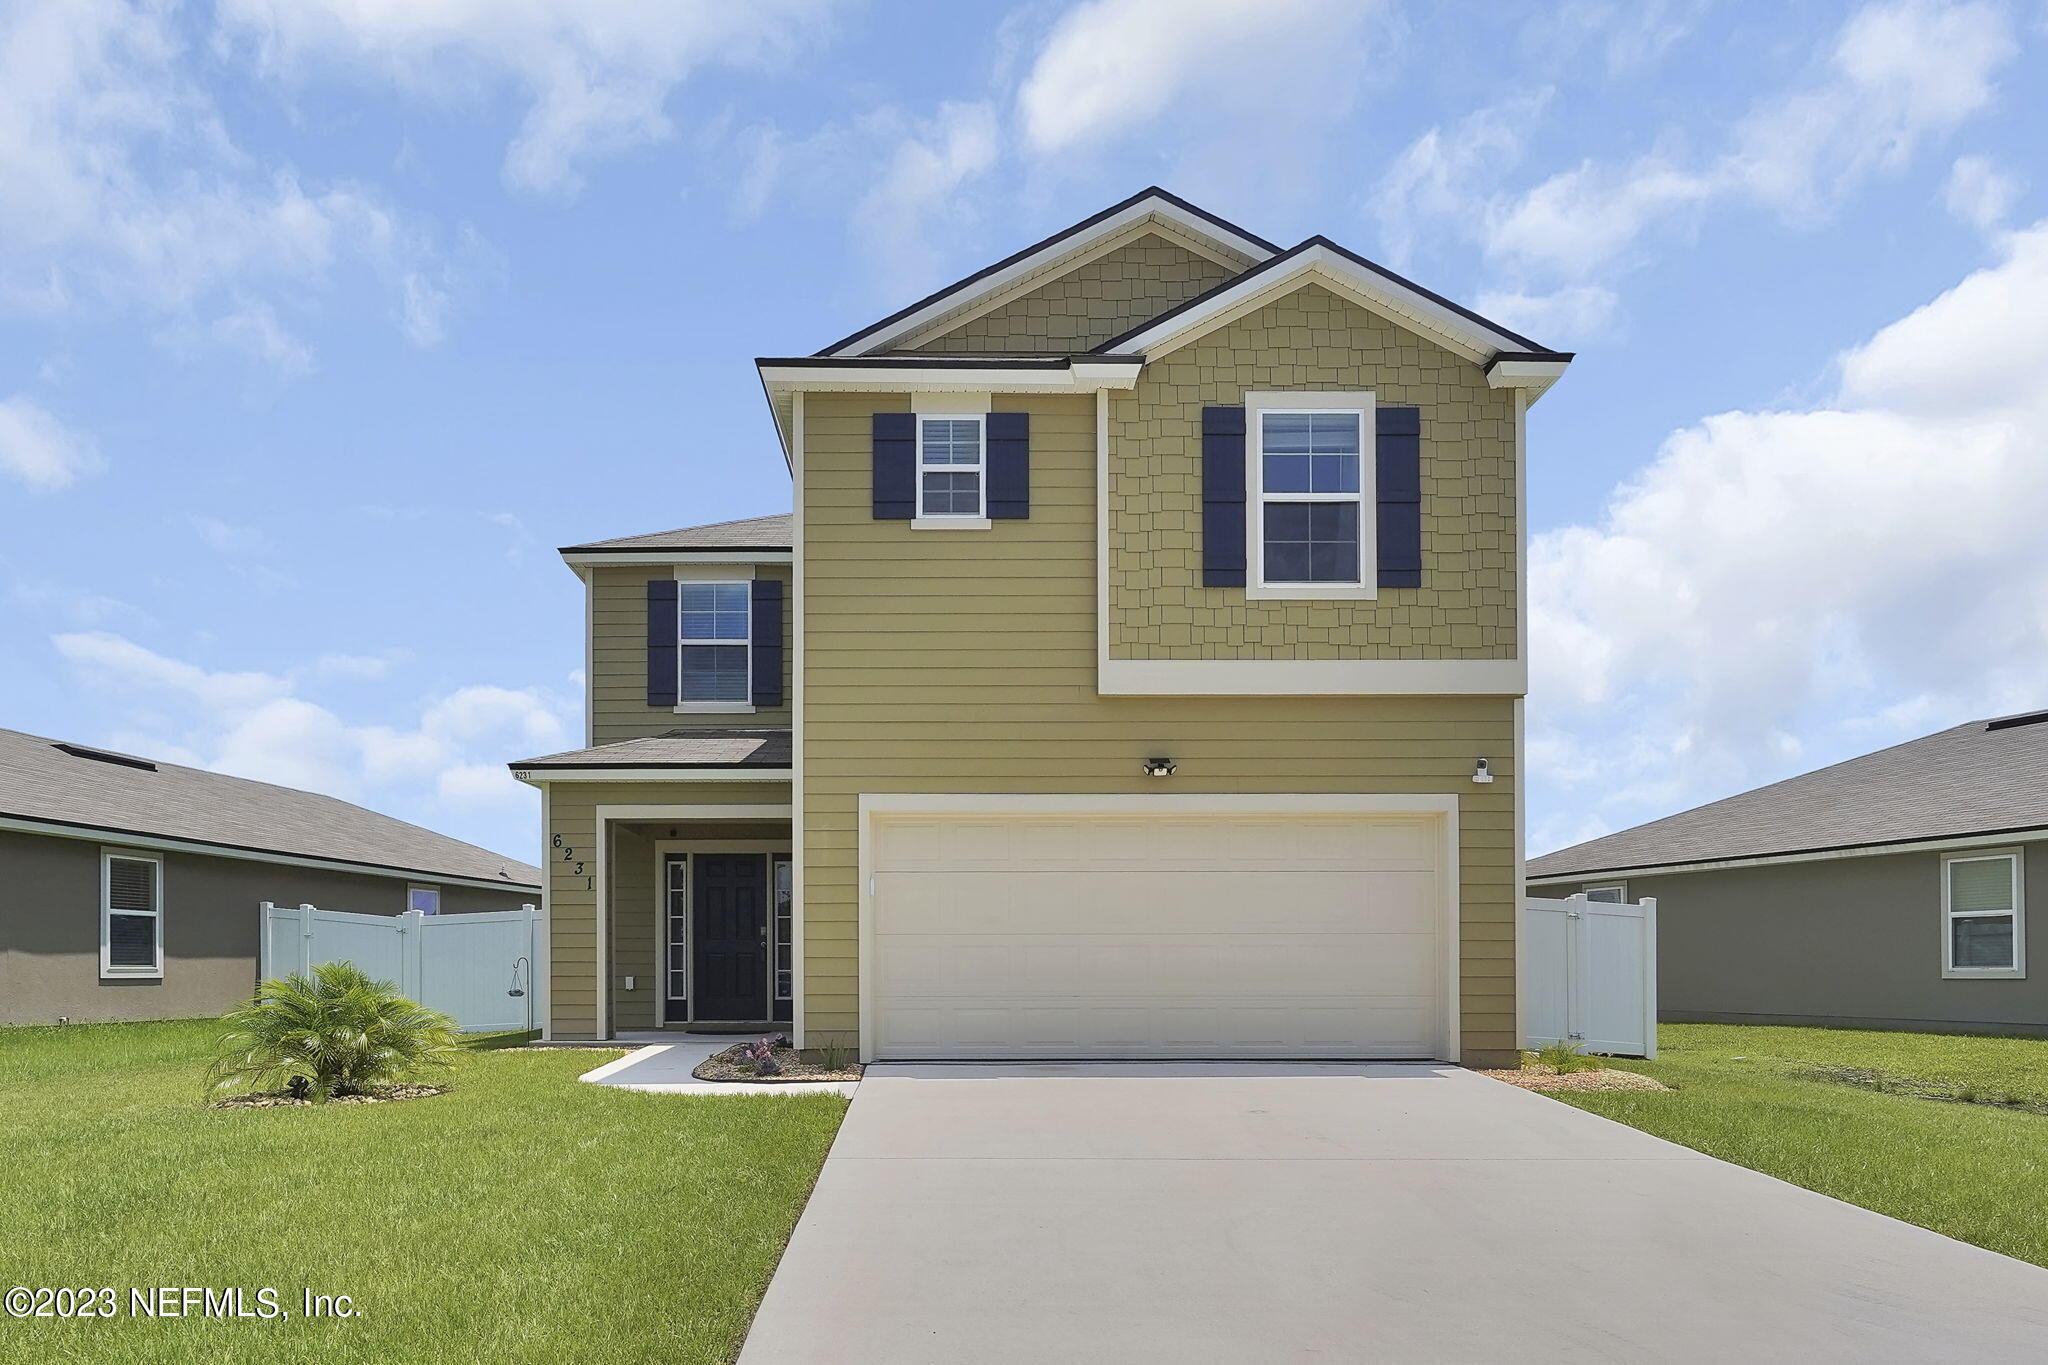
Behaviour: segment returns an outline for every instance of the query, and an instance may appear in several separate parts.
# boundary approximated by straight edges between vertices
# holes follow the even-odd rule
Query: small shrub
[[[773,1055],[776,1047],[787,1047],[789,1042],[787,1035],[774,1033],[743,1045],[742,1054],[754,1064],[756,1076],[773,1076],[782,1074],[782,1068]]]
[[[1578,1052],[1578,1045],[1567,1040],[1557,1040],[1534,1052],[1533,1057],[1536,1063],[1549,1068],[1557,1075],[1566,1075],[1596,1067],[1598,1062]]]
[[[209,1098],[239,1086],[252,1090],[283,1087],[292,1095],[323,1102],[337,1095],[363,1093],[448,1064],[461,1045],[453,1019],[405,999],[391,982],[374,981],[352,964],[331,962],[314,967],[309,975],[294,974],[262,983],[255,997],[223,1017],[227,1028],[207,1077]]]
[[[837,1072],[845,1070],[849,1059],[847,1046],[842,1042],[834,1041],[818,1046],[815,1050],[819,1064],[826,1070]]]

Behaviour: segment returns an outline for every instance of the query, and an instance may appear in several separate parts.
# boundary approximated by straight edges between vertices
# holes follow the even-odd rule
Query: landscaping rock
[[[757,1074],[755,1063],[745,1055],[746,1044],[737,1044],[711,1056],[697,1066],[692,1073],[695,1078],[708,1081],[772,1084],[780,1083],[860,1080],[863,1068],[857,1063],[848,1063],[838,1069],[829,1069],[817,1064],[805,1061],[801,1053],[789,1047],[775,1047],[772,1052],[772,1064],[780,1070],[774,1074]]]
[[[1670,1087],[1646,1075],[1617,1069],[1588,1069],[1561,1075],[1548,1067],[1537,1064],[1513,1070],[1483,1070],[1482,1074],[1521,1088],[1543,1091],[1552,1090],[1590,1091],[1601,1090],[1625,1090],[1670,1091]]]

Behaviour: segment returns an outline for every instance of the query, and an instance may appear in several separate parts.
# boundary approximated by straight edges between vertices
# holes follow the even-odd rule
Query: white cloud
[[[375,677],[364,656],[330,655],[292,674],[210,670],[166,656],[116,634],[102,631],[58,635],[52,643],[85,682],[113,696],[126,710],[121,742],[130,751],[171,756],[211,770],[316,791],[390,810],[435,827],[520,816],[519,827],[492,825],[507,832],[494,843],[528,856],[533,832],[523,826],[533,793],[510,779],[504,765],[513,759],[569,746],[568,710],[559,699],[536,690],[470,685],[431,699],[407,725],[353,723],[298,692],[303,682],[325,676]]]
[[[505,154],[505,181],[523,190],[556,195],[576,192],[585,163],[672,136],[668,100],[691,73],[710,64],[757,68],[781,63],[823,35],[830,19],[830,0],[488,0],[222,0],[218,17],[229,46],[252,45],[271,72],[297,76],[323,64],[354,72],[375,85],[391,80],[422,94],[477,99],[502,86],[514,87],[526,101],[525,117]]]
[[[1619,825],[1971,716],[2039,706],[2048,662],[2048,545],[2038,533],[2048,502],[2048,398],[2034,378],[2048,361],[2048,222],[2006,238],[2006,256],[1842,356],[1835,400],[1808,410],[1719,413],[1669,436],[1651,466],[1614,493],[1599,523],[1541,534],[1532,546],[1532,754],[1543,753],[1545,781],[1566,796],[1555,827],[1597,821]]]
[[[253,350],[290,371],[311,363],[304,346],[290,337],[265,293],[328,283],[344,268],[363,270],[393,286],[405,272],[435,267],[430,236],[360,184],[309,185],[287,164],[266,163],[234,144],[217,105],[189,71],[178,14],[169,4],[90,0],[10,6],[0,26],[0,185],[0,302],[43,313],[73,310],[89,301],[185,316],[198,310],[220,316],[210,329],[224,342]]]
[[[1319,119],[1336,111],[1312,97],[1335,66],[1344,69],[1355,85],[1364,59],[1350,40],[1377,7],[1352,0],[1301,0],[1285,5],[1266,0],[1090,0],[1067,11],[1048,36],[1017,95],[1024,142],[1038,156],[1056,156],[1138,133],[1166,113],[1193,105],[1269,111],[1284,105],[1288,121],[1298,125],[1303,108],[1319,107]]]
[[[267,552],[272,546],[268,535],[258,528],[233,524],[211,516],[195,515],[191,519],[194,529],[209,547],[219,553],[235,555],[258,554]]]
[[[80,478],[98,472],[103,464],[91,439],[63,425],[58,419],[28,398],[20,394],[0,402],[0,470],[35,491],[44,492],[65,488]]]
[[[2022,187],[2016,177],[2002,170],[1988,156],[1968,155],[1956,159],[1944,188],[1944,201],[1947,208],[1959,218],[1982,230],[1991,231],[2003,225],[2019,197]]]
[[[994,166],[999,148],[995,112],[985,104],[947,103],[931,119],[907,122],[869,191],[860,198],[853,215],[854,233],[871,260],[877,261],[891,288],[920,292],[934,283],[945,257],[932,239],[934,233],[958,229],[973,220],[961,188]]]
[[[1397,266],[1405,266],[1428,222],[1479,212],[1473,186],[1506,172],[1523,156],[1530,127],[1553,98],[1551,90],[1525,92],[1476,110],[1449,126],[1431,127],[1404,149],[1373,190],[1367,206],[1381,221],[1384,254]]]
[[[1613,290],[1599,285],[1569,286],[1546,294],[1531,294],[1507,291],[1484,291],[1478,296],[1475,308],[1483,316],[1526,335],[1542,336],[1548,344],[1574,346],[1607,332],[1619,311],[1619,298]]]

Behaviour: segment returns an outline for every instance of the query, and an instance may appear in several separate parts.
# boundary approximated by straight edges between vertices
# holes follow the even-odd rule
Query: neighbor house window
[[[1607,884],[1584,887],[1584,895],[1588,901],[1607,903],[1626,903],[1626,884]]]
[[[979,416],[923,416],[918,422],[918,517],[953,516],[981,518],[984,514],[984,443],[983,418]]]
[[[1280,595],[1369,596],[1368,558],[1373,510],[1367,499],[1372,467],[1365,455],[1372,435],[1367,408],[1281,408],[1255,408],[1249,466],[1251,527],[1257,571],[1253,587],[1284,589]]]
[[[773,962],[774,999],[778,1001],[791,1000],[793,981],[793,890],[791,861],[779,855],[771,864],[773,876],[773,940],[772,944]]]
[[[140,855],[102,853],[101,942],[101,975],[109,977],[162,977],[162,863],[159,858]]]
[[[679,700],[683,703],[746,703],[750,697],[750,583],[746,581],[687,581],[679,584],[680,620]]]
[[[440,907],[440,891],[436,886],[410,885],[407,889],[406,907],[408,911],[416,911],[424,915],[437,915]]]
[[[1950,856],[1943,859],[1944,975],[1959,977],[1984,976],[2013,977],[2024,976],[2024,933],[2020,855],[2014,851]]]

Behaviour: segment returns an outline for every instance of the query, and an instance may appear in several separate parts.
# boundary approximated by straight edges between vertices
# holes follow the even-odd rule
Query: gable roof
[[[1532,859],[1526,868],[1531,879],[1684,867],[1692,864],[1907,843],[1931,839],[2007,835],[2048,828],[2048,712],[1972,722]]]
[[[1098,352],[1154,355],[1246,303],[1312,275],[1362,297],[1364,301],[1483,364],[1503,360],[1569,362],[1572,354],[1553,351],[1318,234],[1100,345]]]
[[[120,836],[153,837],[214,846],[226,856],[256,852],[358,865],[364,870],[428,878],[454,878],[538,892],[541,874],[539,868],[336,798],[0,728],[0,820],[47,823],[120,842]]]
[[[603,770],[661,768],[749,768],[788,769],[792,762],[792,732],[788,729],[742,729],[698,728],[673,730],[578,750],[520,760],[507,766],[524,771]]]
[[[819,357],[861,355],[881,350],[942,315],[965,308],[1064,257],[1069,256],[1148,217],[1168,223],[1196,237],[1216,243],[1251,261],[1262,261],[1280,251],[1277,246],[1154,185],[1083,220],[939,290],[816,352]]]
[[[786,513],[715,523],[560,547],[561,554],[624,552],[650,552],[737,550],[788,550],[792,548],[793,515]]]

